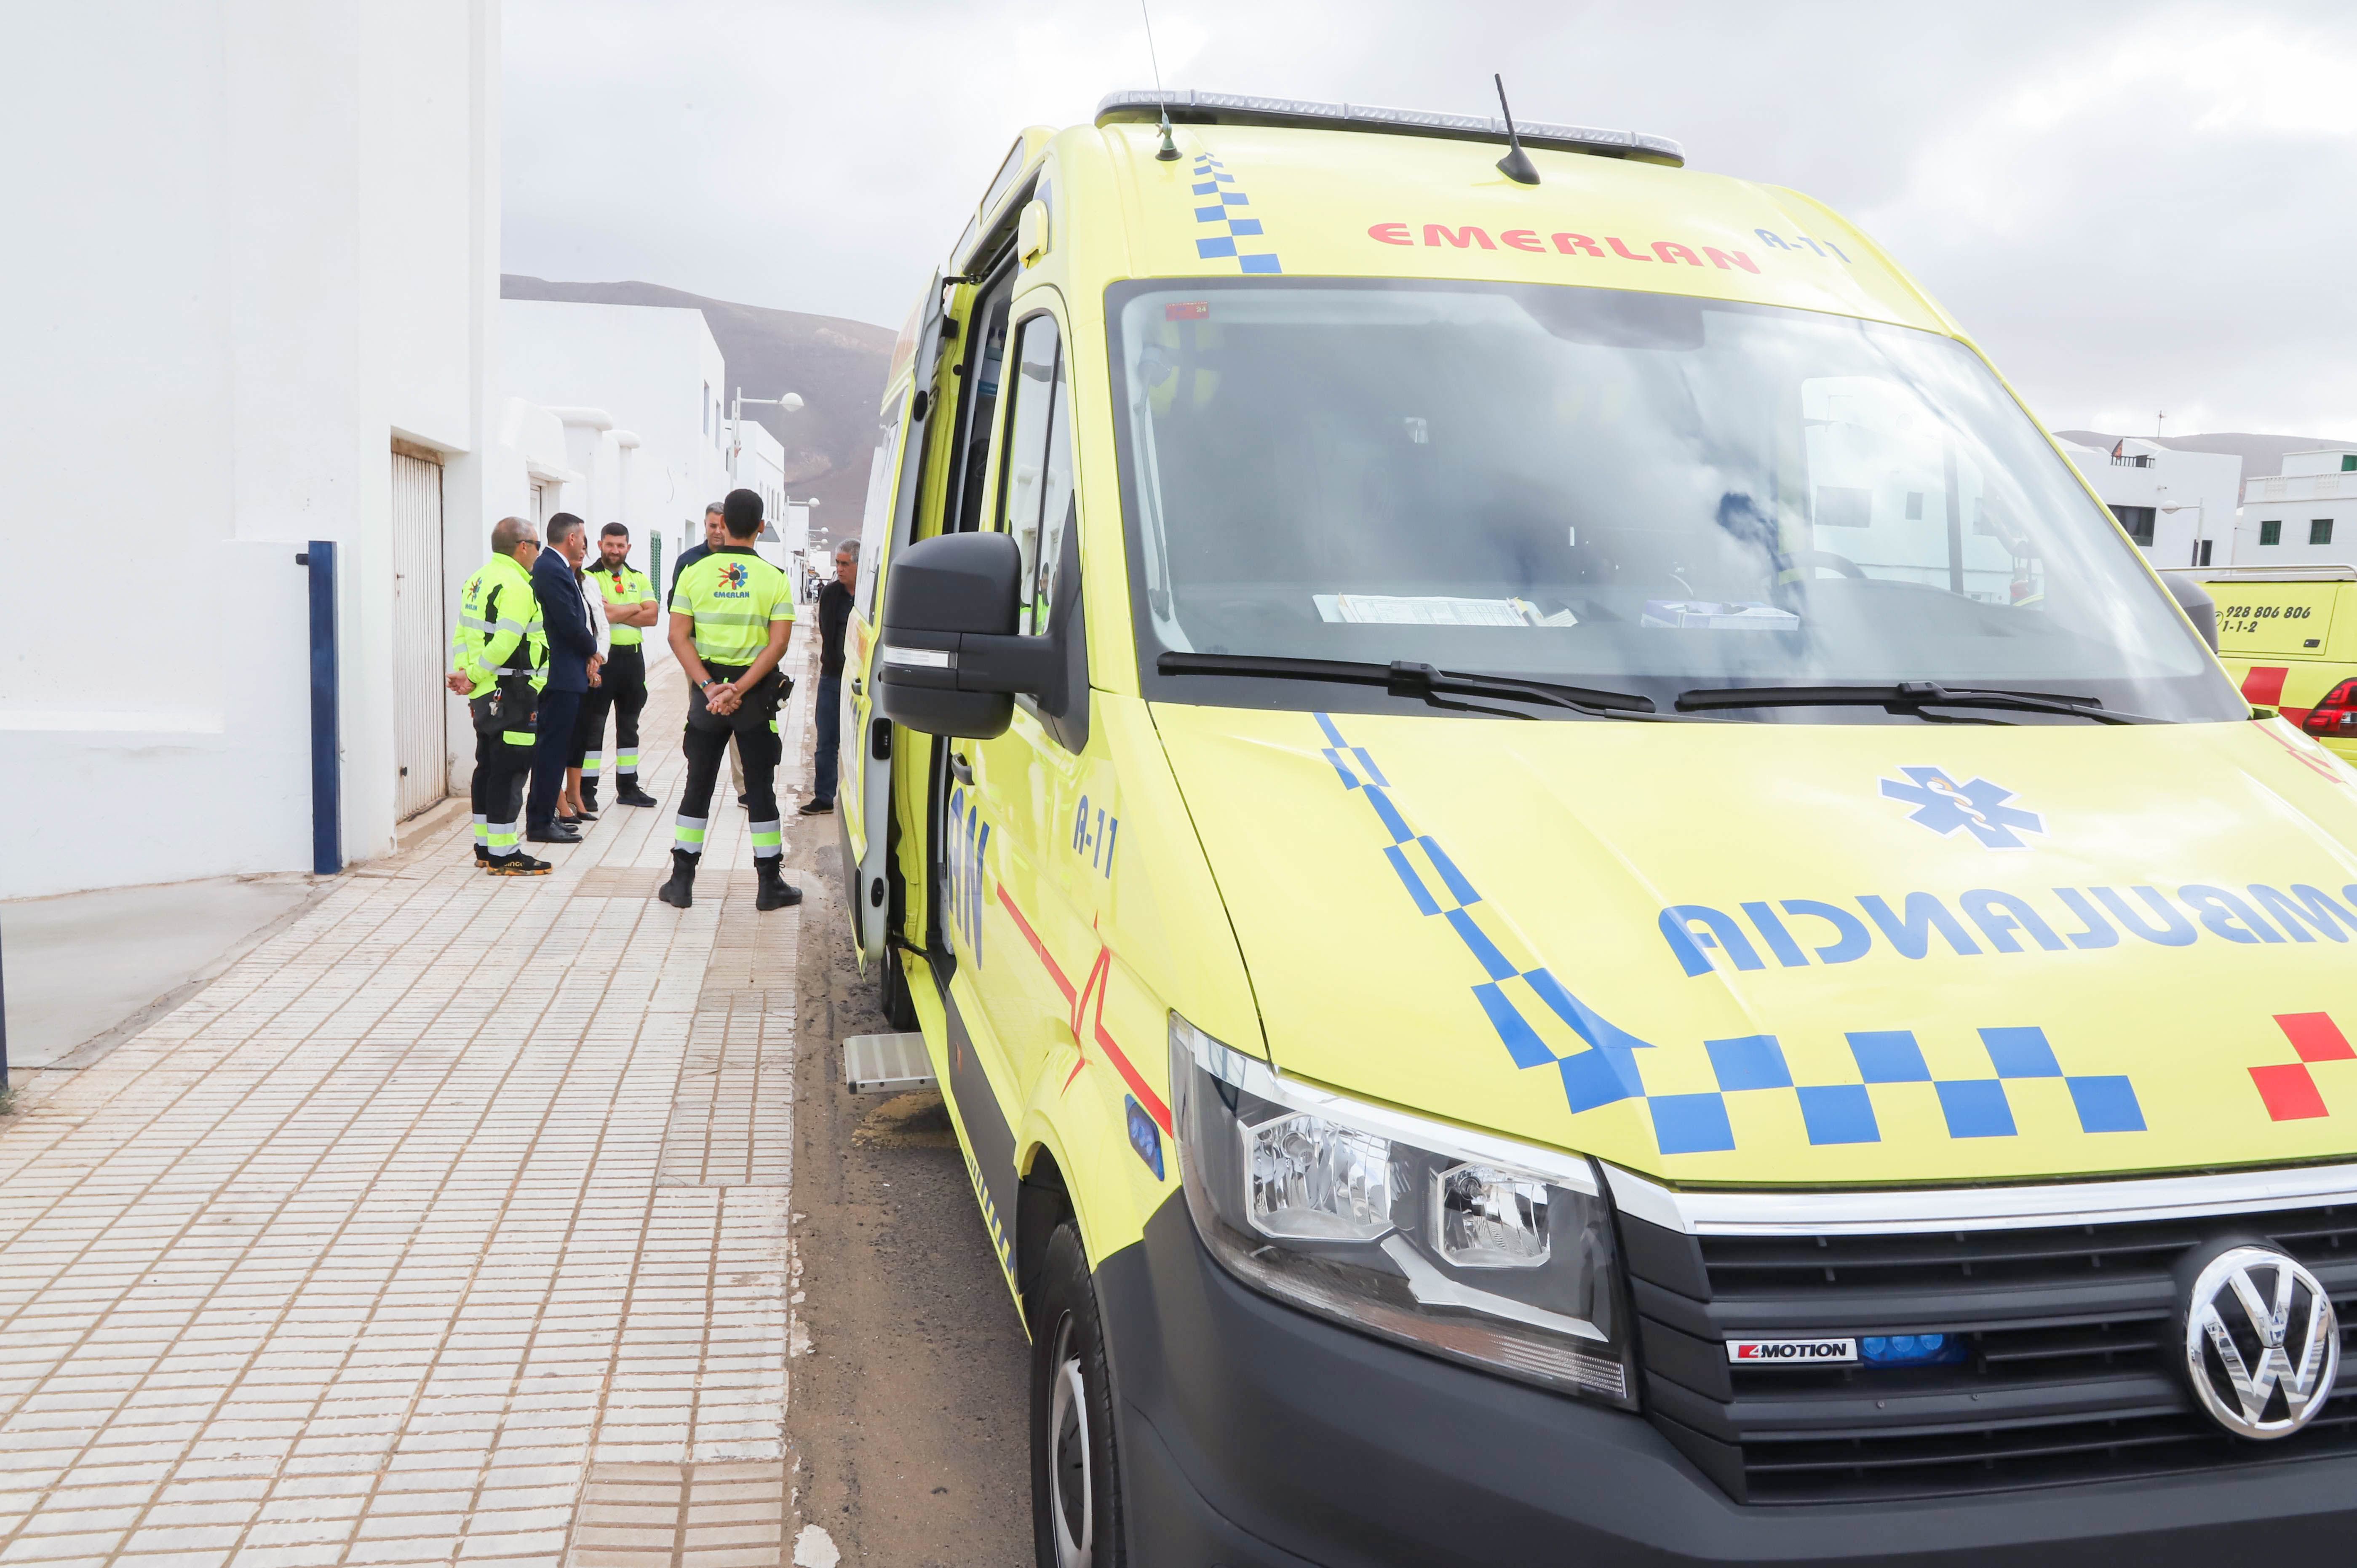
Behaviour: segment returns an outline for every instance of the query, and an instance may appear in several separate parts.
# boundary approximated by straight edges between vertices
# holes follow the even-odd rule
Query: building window
[[[2341,467],[2342,472],[2349,472],[2357,471],[2357,454],[2344,454],[2341,457]]]
[[[2196,567],[2207,567],[2212,564],[2214,541],[2204,539],[2199,541],[2195,549],[2192,565]]]
[[[2329,545],[2333,540],[2333,519],[2310,520],[2309,545]]]
[[[2265,520],[2260,522],[2258,542],[2261,547],[2272,547],[2280,545],[2282,524],[2280,520]]]
[[[2135,542],[2140,546],[2150,547],[2155,537],[2156,508],[2119,505],[2110,509]]]

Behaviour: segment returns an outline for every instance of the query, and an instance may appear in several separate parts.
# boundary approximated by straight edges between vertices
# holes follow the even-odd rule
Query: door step
[[[937,1080],[920,1032],[856,1036],[845,1038],[842,1048],[846,1086],[855,1094],[897,1092],[937,1087]]]

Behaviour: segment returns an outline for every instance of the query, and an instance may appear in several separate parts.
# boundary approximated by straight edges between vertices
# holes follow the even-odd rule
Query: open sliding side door
[[[862,970],[883,956],[891,910],[888,888],[893,726],[876,708],[873,664],[878,651],[883,582],[892,562],[911,538],[925,478],[925,456],[941,407],[935,382],[945,337],[944,281],[937,271],[924,300],[909,389],[883,414],[864,521],[860,574],[846,642],[842,721],[838,811],[843,824],[846,897]]]

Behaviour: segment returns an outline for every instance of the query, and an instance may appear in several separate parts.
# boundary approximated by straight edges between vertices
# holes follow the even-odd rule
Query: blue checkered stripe
[[[1559,1071],[1572,1110],[1583,1111],[1646,1094],[1634,1055],[1651,1045],[1618,1028],[1587,1007],[1527,950],[1433,836],[1415,831],[1392,800],[1389,782],[1367,749],[1348,743],[1329,714],[1315,715],[1329,743],[1322,752],[1346,789],[1362,797],[1392,841],[1383,854],[1420,914],[1446,921],[1487,976],[1472,988],[1475,999],[1515,1065],[1523,1069],[1552,1066]],[[1558,1050],[1550,1035],[1572,1047]]]
[[[1764,1035],[1704,1042],[1717,1090],[1657,1095],[1645,1088],[1638,1053],[1653,1047],[1595,1014],[1534,958],[1433,836],[1415,830],[1392,798],[1390,783],[1367,748],[1349,743],[1329,714],[1314,714],[1328,743],[1321,751],[1345,790],[1364,800],[1390,840],[1382,853],[1419,914],[1446,921],[1487,975],[1472,991],[1486,1018],[1518,1069],[1554,1067],[1575,1114],[1632,1100],[1645,1101],[1663,1155],[1733,1151],[1737,1146],[1728,1097],[1765,1093],[1794,1096],[1811,1144],[1877,1144],[1882,1137],[1874,1095],[1921,1093],[1886,1086],[1930,1084],[1952,1139],[2018,1135],[2008,1082],[2061,1079],[2084,1133],[2142,1132],[2146,1125],[2131,1081],[2124,1075],[2066,1075],[2040,1028],[1983,1028],[1978,1033],[1995,1076],[1937,1079],[1911,1031],[1857,1032],[1846,1036],[1860,1082],[1799,1085],[1775,1036]],[[1566,1030],[1576,1038],[1567,1051],[1549,1042]]]
[[[1200,153],[1195,157],[1191,192],[1199,233],[1196,242],[1200,259],[1233,258],[1243,274],[1279,274],[1282,270],[1277,254],[1268,249],[1260,219],[1239,210],[1250,207],[1248,195],[1235,188],[1234,180],[1218,159]]]
[[[1809,1141],[1813,1145],[1879,1143],[1882,1138],[1874,1093],[1881,1086],[1930,1085],[1951,1139],[2012,1137],[2019,1132],[2007,1085],[2026,1080],[2060,1079],[2066,1087],[2083,1133],[2142,1132],[2147,1127],[2131,1080],[2124,1075],[2072,1075],[2065,1073],[2043,1031],[2035,1027],[1988,1027],[1976,1031],[1995,1076],[1936,1079],[1912,1031],[1857,1031],[1845,1036],[1861,1082],[1798,1085],[1775,1036],[1753,1036],[1704,1042],[1717,1087],[1714,1091],[1646,1096],[1663,1154],[1732,1151],[1738,1146],[1727,1109],[1728,1097],[1762,1092],[1795,1095]]]

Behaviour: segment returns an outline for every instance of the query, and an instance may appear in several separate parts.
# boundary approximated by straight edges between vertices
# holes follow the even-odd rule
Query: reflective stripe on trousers
[[[748,823],[748,831],[756,861],[780,856],[781,852],[781,822],[774,820],[767,822]]]
[[[675,848],[695,855],[701,855],[705,845],[708,819],[694,818],[682,814],[675,821]]]

